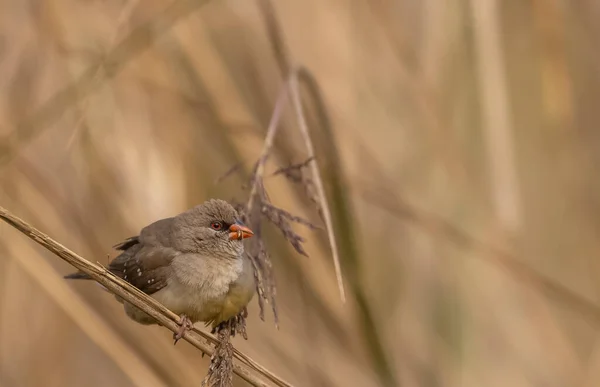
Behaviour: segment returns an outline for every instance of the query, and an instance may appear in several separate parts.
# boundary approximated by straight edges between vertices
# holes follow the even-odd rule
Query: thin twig
[[[137,307],[155,319],[163,326],[175,333],[179,328],[178,322],[180,318],[174,313],[158,302],[131,285],[117,277],[105,268],[86,260],[19,218],[0,206],[0,219],[1,219],[65,261],[88,275],[112,293]],[[262,367],[253,367],[254,362],[247,362],[248,356],[239,357],[239,352],[235,351],[236,357],[244,362],[246,366],[234,362],[234,372],[253,386],[262,387],[270,386],[253,373],[248,367],[282,387],[292,387],[290,385]],[[204,353],[212,355],[213,351],[207,341],[214,342],[214,337],[195,329],[185,334],[184,339]]]

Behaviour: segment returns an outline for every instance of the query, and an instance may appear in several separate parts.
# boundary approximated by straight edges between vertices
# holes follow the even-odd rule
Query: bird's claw
[[[185,336],[186,331],[191,330],[193,327],[193,322],[185,315],[181,315],[178,324],[180,326],[179,330],[175,333],[173,334],[174,344],[174,345],[181,339]]]

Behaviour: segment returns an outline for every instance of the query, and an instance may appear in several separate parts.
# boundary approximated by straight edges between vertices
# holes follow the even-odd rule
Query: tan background
[[[600,7],[591,1],[289,0],[276,2],[276,14],[294,62],[305,65],[320,82],[340,155],[353,237],[341,240],[345,273],[358,272],[347,281],[348,305],[339,303],[325,236],[297,227],[308,240],[309,259],[293,253],[274,229],[267,236],[277,274],[281,329],[259,321],[256,302],[250,306],[249,342],[237,338],[234,345],[297,386],[596,386],[600,384],[598,260],[600,192],[598,181],[600,68],[598,23]],[[258,153],[282,80],[257,1],[213,0],[198,9],[171,8],[167,1],[2,0],[0,12],[0,203],[90,260],[106,263],[111,246],[154,220],[180,212],[210,197],[244,198],[239,177],[214,185],[215,179],[240,160],[248,171]],[[199,386],[208,362],[186,342],[173,347],[170,333],[158,327],[142,327],[128,320],[113,298],[92,283],[66,283],[60,277],[73,269],[6,225],[0,226],[0,387],[43,386]],[[303,151],[289,107],[270,171],[290,160],[302,161]],[[273,203],[317,221],[316,213],[292,193],[299,189],[280,178],[266,181]],[[140,26],[154,19],[159,21],[140,34]],[[107,66],[96,67],[114,49]],[[349,255],[356,246],[358,262]],[[123,45],[134,30],[133,43]],[[342,219],[336,205],[333,217]]]

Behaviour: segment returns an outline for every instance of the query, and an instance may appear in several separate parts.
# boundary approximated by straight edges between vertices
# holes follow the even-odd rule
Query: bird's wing
[[[140,243],[140,237],[138,236],[133,236],[113,246],[114,249],[124,251],[139,243]]]
[[[139,235],[131,237],[113,246],[113,249],[125,251],[134,246],[140,243],[151,245],[160,245],[170,247],[170,237],[173,218],[165,218],[150,224],[142,229]]]
[[[157,246],[148,246],[138,242],[130,247],[112,261],[109,266],[109,270],[146,294],[152,294],[167,286],[167,279],[172,271],[171,262],[178,252],[170,248]]]
[[[110,263],[109,270],[142,291],[147,294],[155,293],[167,285],[167,279],[171,271],[170,262],[179,253],[170,247],[170,231],[172,223],[172,218],[166,218],[155,222],[142,229],[139,236],[131,237],[113,247],[123,252]]]

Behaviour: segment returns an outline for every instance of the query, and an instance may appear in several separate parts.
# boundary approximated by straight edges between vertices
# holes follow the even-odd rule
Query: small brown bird
[[[142,229],[139,236],[132,237],[113,247],[123,252],[109,264],[108,270],[154,298],[181,317],[181,329],[174,336],[176,343],[194,323],[202,321],[215,327],[240,313],[251,300],[255,291],[255,282],[252,264],[244,254],[243,239],[251,237],[254,233],[239,221],[238,213],[230,204],[222,200],[212,199],[174,217],[157,221]],[[125,313],[135,321],[142,324],[157,324],[156,320],[133,305],[117,297],[124,306]],[[70,279],[91,279],[85,273],[77,272],[64,277]]]

